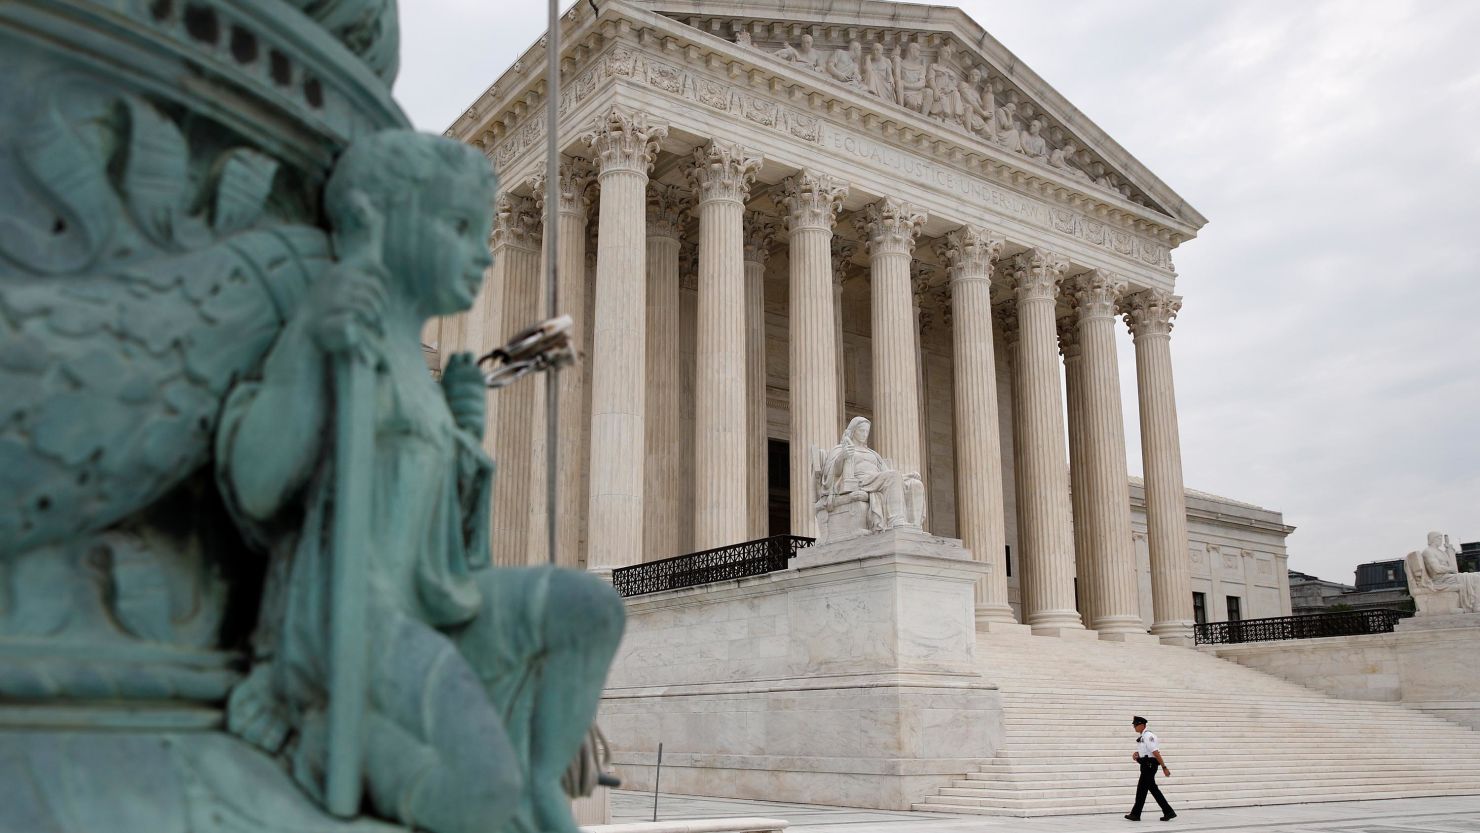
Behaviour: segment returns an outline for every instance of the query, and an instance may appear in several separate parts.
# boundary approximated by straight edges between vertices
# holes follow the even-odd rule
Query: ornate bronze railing
[[[795,536],[774,536],[724,547],[707,550],[613,570],[612,577],[613,587],[624,597],[633,596],[764,574],[786,569],[790,560],[799,549],[813,545],[814,539]]]
[[[1397,622],[1414,614],[1406,611],[1387,609],[1359,610],[1209,623],[1196,626],[1196,644],[1230,644],[1386,633],[1393,631]]]

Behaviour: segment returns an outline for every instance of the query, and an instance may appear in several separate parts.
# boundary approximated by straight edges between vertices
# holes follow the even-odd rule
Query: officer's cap
[[[1148,722],[1145,718],[1138,715],[1132,717],[1132,726],[1147,724]]]

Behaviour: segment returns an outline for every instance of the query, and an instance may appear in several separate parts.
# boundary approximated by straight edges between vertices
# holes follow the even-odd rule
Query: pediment
[[[846,4],[789,0],[747,0],[743,2],[706,2],[702,0],[627,0],[631,4],[711,35],[772,56],[803,80],[819,87],[837,87],[876,101],[878,112],[908,114],[935,122],[942,133],[1006,155],[1027,171],[1040,170],[1067,180],[1086,193],[1117,197],[1180,221],[1195,230],[1207,222],[1204,217],[957,8],[860,0]]]

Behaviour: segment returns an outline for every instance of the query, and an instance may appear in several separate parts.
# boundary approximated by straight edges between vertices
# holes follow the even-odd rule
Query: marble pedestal
[[[600,718],[625,787],[651,790],[658,743],[665,744],[661,785],[665,792],[903,810],[993,756],[1003,738],[999,693],[977,673],[974,585],[986,565],[971,561],[958,541],[933,537],[916,530],[895,530],[805,550],[785,572],[628,599],[627,635],[610,676]]]

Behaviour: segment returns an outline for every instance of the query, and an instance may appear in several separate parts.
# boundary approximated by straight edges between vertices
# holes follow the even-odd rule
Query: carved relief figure
[[[883,44],[876,41],[871,44],[869,56],[865,59],[862,70],[864,85],[868,91],[888,101],[895,101],[894,64],[885,53]]]
[[[735,43],[740,46],[747,48],[754,48],[751,33],[747,29],[742,29],[736,33],[735,39]]]
[[[1012,151],[1021,152],[1022,148],[1016,110],[1016,103],[1012,101],[1006,101],[997,108],[995,115],[995,125],[996,141],[1001,145]]]
[[[855,88],[864,89],[865,85],[862,73],[862,45],[857,39],[851,41],[846,49],[834,51],[828,60],[826,68],[828,74],[835,79]]]
[[[1437,532],[1430,532],[1427,537],[1427,546],[1422,550],[1409,553],[1405,559],[1411,593],[1417,606],[1419,615],[1436,615],[1450,613],[1480,613],[1480,573],[1462,573],[1458,570],[1457,553],[1447,536]]]
[[[787,42],[775,53],[777,57],[802,65],[811,70],[819,72],[823,72],[823,54],[814,47],[814,39],[812,35],[804,33],[801,37],[799,46],[793,46]]]
[[[961,82],[958,89],[964,109],[964,126],[973,133],[989,141],[995,140],[994,123],[994,112],[995,106],[994,95],[990,85],[983,82],[983,73],[979,68],[973,68],[965,81]]]
[[[918,473],[901,473],[867,445],[872,423],[862,416],[852,419],[843,434],[839,444],[826,454],[814,448],[814,488],[816,492],[815,507],[823,542],[900,527],[920,528],[925,517],[924,488]]]
[[[1049,165],[1063,171],[1073,177],[1086,181],[1090,181],[1089,175],[1078,166],[1074,159],[1078,149],[1076,143],[1067,139],[1062,147],[1054,150],[1049,157]]]
[[[1048,155],[1048,147],[1046,139],[1041,135],[1042,129],[1042,122],[1034,118],[1029,124],[1027,132],[1021,135],[1020,140],[1022,152],[1029,157],[1039,159],[1046,159]]]
[[[916,112],[929,115],[934,105],[934,92],[928,84],[928,67],[921,57],[919,43],[911,42],[905,49],[902,56],[897,48],[893,59],[896,102]]]
[[[966,109],[960,90],[962,79],[954,60],[955,47],[949,40],[942,47],[936,61],[930,64],[928,72],[928,85],[932,93],[933,101],[929,114],[957,124],[965,125]]]

